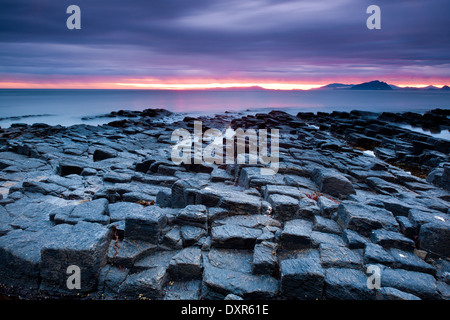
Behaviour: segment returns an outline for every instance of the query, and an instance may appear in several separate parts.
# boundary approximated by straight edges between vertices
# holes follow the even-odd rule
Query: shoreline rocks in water
[[[357,111],[290,115],[281,111],[239,117],[230,113],[211,117],[187,118],[183,121],[166,123],[154,120],[172,116],[164,109],[148,109],[142,112],[126,111],[110,115],[128,117],[102,126],[77,125],[69,127],[41,125],[0,129],[0,293],[30,298],[142,299],[326,299],[449,299],[450,241],[449,142],[390,125],[385,121],[439,121],[439,126],[448,126],[448,114],[434,110],[429,116],[378,114]],[[205,164],[175,165],[171,160],[171,133],[180,127],[192,132],[194,120],[202,120],[204,129],[279,129],[280,168],[275,176],[260,175],[261,164]],[[368,265],[380,267],[381,289],[370,289],[367,285]],[[78,266],[81,272],[80,288],[68,288],[68,266]],[[414,174],[407,173],[403,168],[416,167]]]

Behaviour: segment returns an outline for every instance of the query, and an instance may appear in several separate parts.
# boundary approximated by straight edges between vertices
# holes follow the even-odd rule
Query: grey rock
[[[364,249],[367,243],[371,242],[366,238],[360,235],[356,232],[352,230],[348,229],[345,229],[342,234],[342,238],[346,244],[348,248],[353,249]]]
[[[244,273],[252,273],[253,267],[253,262],[254,256],[250,250],[224,249],[220,249],[212,248],[207,255],[207,259],[210,265],[218,268],[223,269],[231,270]]]
[[[99,275],[98,291],[107,298],[117,298],[119,288],[126,278],[128,276],[129,270],[125,268],[121,268],[107,264],[102,269]]]
[[[388,287],[384,287],[377,290],[376,298],[379,300],[421,300],[420,298],[412,294],[404,292],[394,288]]]
[[[268,201],[271,205],[276,216],[277,217],[284,220],[291,219],[295,217],[299,208],[299,201],[292,197],[286,195],[276,194],[272,194],[268,197]]]
[[[281,244],[283,248],[290,249],[298,249],[310,247],[311,243],[312,223],[306,220],[296,219],[286,222],[281,235]]]
[[[402,234],[409,238],[412,238],[417,235],[417,229],[414,225],[407,217],[403,216],[397,216],[396,218],[399,224],[399,228]]]
[[[412,252],[404,251],[395,248],[388,251],[395,260],[394,264],[396,268],[405,269],[405,270],[414,271],[432,274],[430,275],[436,276],[436,268],[431,265],[427,263]]]
[[[344,228],[353,230],[364,236],[370,236],[372,230],[383,228],[390,231],[396,231],[398,228],[398,223],[390,211],[350,201],[344,201],[339,205],[338,212],[338,223]]]
[[[170,229],[170,230],[166,232],[163,239],[163,243],[164,245],[174,249],[181,249],[183,245],[180,228],[179,226],[175,226]]]
[[[109,214],[111,222],[114,222],[124,220],[128,216],[140,215],[144,209],[145,208],[141,205],[136,203],[126,202],[118,202],[109,205]]]
[[[162,235],[162,229],[166,226],[167,222],[167,218],[163,210],[156,206],[149,206],[144,208],[141,212],[132,215],[128,215],[125,219],[125,237],[130,239],[148,241],[152,243],[157,243]]]
[[[48,292],[89,292],[97,288],[99,274],[101,269],[106,263],[106,255],[111,237],[111,231],[107,228],[99,224],[81,221],[74,226],[60,225],[56,226],[54,230],[59,231],[58,236],[46,242],[41,251],[40,275],[42,279],[41,290]],[[81,289],[74,289],[71,291],[67,288],[67,270],[70,265],[75,265],[79,267],[81,272]]]
[[[299,205],[299,208],[297,212],[297,217],[302,219],[306,219],[312,221],[313,221],[315,216],[320,214],[320,209],[318,206],[316,201],[307,197],[303,197],[299,202],[298,207]]]
[[[373,231],[370,237],[372,242],[380,245],[385,248],[397,248],[403,250],[407,250],[412,251],[415,247],[414,241],[402,235],[401,233],[389,231],[381,229]]]
[[[170,278],[176,281],[182,280],[186,280],[201,279],[203,266],[202,259],[202,253],[200,248],[190,247],[182,250],[174,256],[172,258],[169,265],[168,272]]]
[[[132,177],[131,175],[122,173],[112,172],[108,172],[103,176],[103,180],[106,182],[117,183],[127,183],[131,181]]]
[[[124,282],[122,284],[119,289],[119,296],[129,298],[138,298],[143,297],[153,299],[161,299],[163,295],[163,288],[167,281],[167,275],[165,267],[156,267],[144,271],[128,275]]]
[[[281,261],[280,265],[281,279],[281,291],[282,295],[288,298],[301,299],[303,300],[322,299],[322,291],[324,279],[325,276],[322,267],[317,259],[289,259]]]
[[[253,262],[253,274],[263,274],[274,275],[277,270],[278,266],[277,253],[277,246],[274,242],[263,241],[263,242],[256,244],[254,249]]]
[[[179,211],[176,217],[176,222],[183,225],[188,224],[201,227],[206,227],[207,221],[208,216],[206,207],[203,205],[189,205]]]
[[[342,246],[334,245],[324,243],[319,246],[321,263],[324,268],[349,268],[360,269],[362,265],[362,257],[357,253],[347,248]]]
[[[95,162],[105,160],[111,158],[113,158],[117,156],[117,152],[116,151],[111,149],[104,148],[102,149],[96,149],[93,154],[93,161]]]
[[[444,222],[438,223],[432,222],[434,223],[427,223],[421,226],[419,234],[419,244],[421,248],[444,257],[450,257],[450,222]]]
[[[170,250],[168,251],[157,251],[146,256],[136,261],[135,261],[134,265],[132,269],[132,273],[138,273],[147,270],[156,268],[161,267],[165,270],[168,268],[173,256],[177,254],[180,250]]]
[[[333,216],[333,214],[337,211],[339,204],[337,201],[334,201],[324,196],[319,196],[317,202],[321,215],[327,218],[329,218]]]
[[[205,298],[214,297],[221,297],[223,298],[229,294],[234,294],[240,296],[245,299],[272,299],[278,294],[278,281],[270,276],[261,276],[213,267],[212,265],[206,263],[203,273],[203,282],[207,290]]]
[[[161,207],[170,207],[172,203],[172,199],[171,194],[172,196],[171,190],[160,190],[157,195],[156,199],[156,203]]]
[[[372,299],[374,294],[367,286],[367,278],[365,274],[359,270],[342,268],[330,268],[325,270],[325,287],[324,292],[327,299],[336,300],[368,300]]]
[[[106,225],[110,223],[110,218],[108,214],[108,201],[105,199],[99,199],[91,201],[85,202],[74,206],[72,211],[67,215],[61,212],[55,216],[55,223],[64,223],[75,224],[81,221],[91,222],[98,223]]]
[[[293,198],[299,200],[301,194],[298,188],[296,187],[291,186],[273,185],[267,185],[261,188],[261,189],[264,199],[270,202],[269,200],[268,200],[270,196],[274,194],[285,195]]]
[[[117,241],[113,240],[110,242],[109,249],[107,255],[107,260],[110,264],[131,269],[135,261],[152,252],[156,251],[157,247],[154,245],[146,242],[135,240],[124,239],[123,241]]]
[[[122,201],[136,203],[143,201],[149,203],[153,203],[156,201],[156,197],[142,192],[127,192],[129,193],[124,193],[122,196]]]
[[[316,168],[312,173],[312,179],[318,186],[321,192],[326,193],[332,196],[340,198],[344,198],[351,194],[355,194],[355,190],[352,183],[344,176],[335,170],[322,168]]]
[[[229,294],[223,299],[226,300],[243,300],[242,297],[238,296],[234,294]]]
[[[197,242],[199,242],[201,238],[207,235],[207,230],[204,228],[194,226],[190,225],[182,225],[180,229],[181,236],[183,243],[184,247],[191,246],[197,244]]]
[[[212,247],[233,248],[239,248],[243,249],[248,248],[248,249],[253,248],[255,244],[257,239],[262,233],[262,231],[258,229],[251,228],[239,226],[239,225],[228,224],[226,225],[217,226],[212,228],[211,233]]]
[[[440,294],[442,298],[442,299],[446,300],[450,300],[450,285],[446,284],[448,283],[438,281],[437,283],[437,287],[438,291]]]
[[[400,269],[382,268],[380,276],[382,287],[392,287],[405,292],[410,293],[419,297],[422,299],[435,299],[440,298],[437,289],[437,284],[435,278],[429,274]]]
[[[389,252],[384,249],[380,245],[369,243],[368,243],[365,248],[364,255],[364,262],[366,265],[369,264],[377,264],[379,263],[388,266],[393,266],[396,262],[394,257]]]
[[[232,196],[226,196],[220,199],[218,206],[227,210],[232,214],[259,214],[261,211],[261,201],[259,197],[238,193]]]
[[[199,280],[194,280],[190,281],[176,281],[167,286],[165,290],[164,300],[199,300],[201,297],[201,286],[202,282]]]
[[[317,215],[315,216],[314,217],[314,225],[313,230],[316,231],[335,234],[341,235],[342,231],[341,227],[334,221]]]
[[[317,248],[322,244],[327,244],[341,246],[345,246],[345,243],[340,236],[336,235],[337,234],[325,233],[316,231],[312,231],[311,234],[311,247],[313,248]]]

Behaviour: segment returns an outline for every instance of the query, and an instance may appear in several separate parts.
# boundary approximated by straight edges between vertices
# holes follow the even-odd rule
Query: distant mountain
[[[392,87],[390,86],[385,82],[384,82],[376,80],[375,81],[367,82],[361,84],[355,85],[350,88],[350,90],[392,90]]]
[[[336,90],[349,89],[353,86],[355,86],[352,84],[332,83],[312,90]]]
[[[440,89],[446,91],[450,91],[450,87],[446,85],[445,85]]]

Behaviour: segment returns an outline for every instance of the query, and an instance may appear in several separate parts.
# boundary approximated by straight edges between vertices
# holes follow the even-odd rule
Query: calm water
[[[43,116],[0,120],[0,126],[7,127],[12,123],[19,122],[30,123],[42,122],[54,125],[70,125],[80,123],[99,124],[111,121],[111,118],[86,121],[80,120],[84,116],[91,116],[104,114],[122,109],[135,110],[142,110],[146,108],[165,108],[172,111],[197,114],[202,113],[210,114],[251,109],[257,111],[266,111],[274,109],[282,109],[295,115],[298,111],[321,111],[330,112],[334,110],[345,111],[350,111],[354,109],[381,112],[385,111],[396,112],[408,111],[421,112],[435,108],[441,108],[450,109],[450,92],[396,91],[248,91],[178,91],[156,90],[82,90],[0,89],[0,118],[12,117],[28,115],[45,115]]]

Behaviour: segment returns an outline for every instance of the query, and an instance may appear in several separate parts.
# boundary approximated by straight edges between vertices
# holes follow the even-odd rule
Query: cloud
[[[382,30],[368,30],[364,24],[368,16],[365,11],[370,2],[358,0],[320,0],[310,1],[288,0],[195,0],[133,1],[105,0],[49,1],[3,0],[0,15],[0,75],[92,75],[97,76],[122,75],[165,78],[176,77],[238,77],[288,79],[320,79],[324,77],[347,77],[356,75],[367,78],[382,75],[410,77],[414,71],[418,77],[440,77],[449,72],[450,44],[450,27],[447,15],[450,5],[447,0],[438,0],[426,3],[417,0],[377,1],[382,10]],[[65,9],[74,2],[81,7],[82,30],[67,30],[65,23],[67,16]]]

